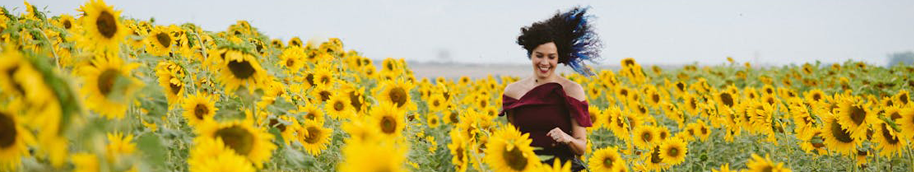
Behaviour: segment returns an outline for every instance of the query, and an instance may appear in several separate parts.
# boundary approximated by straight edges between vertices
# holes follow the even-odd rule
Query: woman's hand
[[[559,128],[557,127],[548,132],[546,135],[550,137],[554,140],[559,143],[567,144],[573,141],[575,138],[567,134]]]

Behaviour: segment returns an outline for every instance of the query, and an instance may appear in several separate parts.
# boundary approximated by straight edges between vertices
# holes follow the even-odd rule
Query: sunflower
[[[330,135],[332,137],[333,129],[329,128],[325,128],[321,125],[324,123],[319,123],[308,121],[302,123],[303,127],[300,128],[297,132],[299,135],[298,140],[302,145],[303,149],[308,153],[314,156],[320,155],[323,150],[327,148],[327,146],[330,142]]]
[[[221,138],[214,139],[206,138],[198,138],[194,140],[194,145],[190,152],[189,158],[187,159],[189,171],[197,172],[214,171],[241,172],[254,172],[255,169],[245,156],[238,155],[232,148],[224,143]]]
[[[893,98],[899,105],[904,106],[908,105],[910,101],[910,93],[906,90],[901,90],[893,96]]]
[[[147,47],[146,51],[150,54],[157,56],[170,56],[171,49],[174,47],[176,40],[171,33],[176,27],[173,25],[168,27],[164,26],[157,26],[148,34],[146,39],[145,39]]]
[[[301,116],[305,121],[302,122],[324,123],[325,119],[323,110],[318,108],[312,103],[308,103],[304,106],[298,106],[298,110],[294,113],[305,113]]]
[[[404,129],[407,124],[405,118],[406,112],[398,108],[393,104],[389,102],[380,102],[380,104],[372,108],[370,112],[370,116],[371,116],[374,129],[380,131],[382,137],[391,140],[396,139],[400,137]]]
[[[594,152],[588,163],[589,167],[592,168],[592,171],[627,171],[627,166],[621,156],[616,147],[606,147],[598,150]]]
[[[426,120],[428,128],[437,128],[439,125],[440,127],[440,117],[436,114],[438,113],[431,113],[426,115],[427,120]]]
[[[323,103],[329,101],[331,97],[332,97],[336,94],[343,94],[332,91],[330,88],[320,87],[312,87],[312,88],[311,92],[310,90],[311,98],[310,102],[315,103]]]
[[[644,126],[636,128],[635,127],[633,134],[634,143],[637,147],[641,148],[645,148],[645,149],[653,147],[654,143],[657,142],[657,133],[655,127],[651,126]]]
[[[82,21],[82,28],[84,29],[86,38],[82,43],[75,45],[84,45],[97,52],[106,52],[113,53],[118,52],[120,44],[128,33],[128,29],[120,22],[120,10],[114,10],[112,6],[108,6],[103,0],[91,0],[79,8],[83,15],[78,21]]]
[[[456,172],[463,172],[467,171],[468,167],[469,157],[469,153],[467,147],[469,140],[461,134],[460,135],[460,130],[451,130],[449,133],[451,141],[447,146],[450,151],[451,156],[452,155],[451,162],[454,166]]]
[[[253,55],[234,50],[228,50],[222,54],[224,61],[220,62],[218,68],[220,70],[218,79],[229,93],[234,93],[239,87],[243,86],[247,87],[248,91],[252,92],[262,84],[267,77],[266,71],[262,68],[260,64]]]
[[[648,152],[641,154],[641,159],[643,159],[644,163],[642,164],[646,170],[642,170],[645,171],[660,171],[670,166],[665,165],[661,155],[660,156],[660,151],[659,146],[654,146],[651,150],[650,148]]]
[[[532,171],[536,165],[540,162],[539,158],[534,154],[533,149],[529,144],[533,141],[529,138],[529,134],[522,134],[513,126],[509,124],[501,127],[492,134],[489,140],[485,145],[485,162],[495,171]]]
[[[846,98],[841,100],[838,106],[836,117],[842,128],[850,132],[852,137],[857,140],[866,138],[866,132],[870,125],[878,120],[877,114],[870,108],[870,103],[864,104],[859,102],[855,102],[855,99],[859,100],[859,98]]]
[[[279,64],[285,68],[288,74],[293,74],[298,73],[300,69],[306,65],[304,59],[303,59],[306,55],[303,48],[297,46],[293,46],[282,50],[282,54],[279,55],[280,60]],[[274,40],[274,44],[279,43],[279,47],[282,43]]]
[[[317,67],[314,69],[313,80],[314,84],[315,82],[316,87],[327,88],[332,88],[333,85],[337,82],[335,77],[333,75],[333,70],[328,67]]]
[[[660,146],[660,155],[664,162],[669,165],[676,165],[682,163],[685,159],[685,157],[688,152],[687,144],[683,140],[676,138],[671,138],[664,141]]]
[[[407,148],[394,144],[386,142],[376,143],[371,143],[351,142],[342,147],[343,160],[338,170],[342,172],[356,172],[373,171],[396,172],[408,171],[404,167],[405,162],[407,162]]]
[[[349,95],[337,93],[330,97],[330,98],[327,102],[324,107],[327,111],[328,115],[337,119],[345,119],[355,116],[354,111],[355,112],[350,103],[350,100],[348,96]]]
[[[197,92],[196,94],[192,95],[186,99],[182,106],[184,110],[183,115],[187,121],[188,125],[192,126],[196,126],[206,121],[212,120],[218,108],[215,107],[215,104],[217,97],[212,96]]]
[[[458,124],[460,121],[460,115],[457,111],[453,110],[445,110],[443,119],[446,125],[447,124]],[[449,105],[447,109],[451,109],[453,105]]]
[[[873,142],[878,143],[879,153],[882,157],[892,158],[898,155],[900,155],[905,145],[907,145],[907,140],[901,139],[900,134],[893,129],[888,123],[883,122],[875,125],[878,126],[875,134],[873,134],[875,138]]]
[[[25,129],[19,122],[16,115],[4,109],[0,109],[0,170],[5,171],[16,171],[21,162],[19,158],[31,156],[28,146],[25,144],[34,144],[35,141],[30,131]]]
[[[229,148],[238,155],[245,157],[258,168],[262,167],[263,163],[269,160],[272,152],[278,147],[272,143],[273,135],[268,133],[262,128],[254,128],[253,119],[249,117],[242,121],[237,121],[213,123],[203,123],[197,130],[199,138],[206,139],[221,139],[225,144],[225,146]]]
[[[753,153],[752,155],[752,159],[747,162],[746,167],[747,165],[749,171],[754,172],[790,172],[791,170],[784,167],[782,163],[776,163],[771,161],[768,155],[766,155],[764,159],[758,155]]]
[[[856,150],[856,146],[860,144],[858,139],[852,137],[850,133],[840,124],[838,119],[831,113],[827,113],[822,115],[821,114],[822,120],[825,124],[825,128],[823,128],[825,132],[822,136],[825,144],[831,149],[845,155],[853,155]]]
[[[441,112],[445,110],[448,106],[449,102],[447,102],[447,101],[442,94],[434,93],[432,93],[429,97],[428,101],[427,102],[429,111],[434,112]]]
[[[160,63],[156,66],[155,73],[158,78],[158,82],[160,86],[164,88],[164,90],[169,107],[176,105],[181,102],[181,98],[182,98],[185,91],[185,84],[183,81],[185,74],[183,67],[171,61],[165,61]]]
[[[382,102],[389,102],[397,106],[395,107],[402,110],[415,110],[416,108],[415,104],[411,99],[409,94],[413,87],[413,83],[405,81],[401,79],[397,79],[395,80],[387,80],[382,82],[381,87],[377,88],[374,92],[378,92],[378,100]]]
[[[899,127],[901,129],[900,133],[903,139],[906,140],[911,140],[914,135],[914,105],[909,105],[905,108],[898,111],[901,117],[897,120],[895,122]]]
[[[268,126],[276,128],[280,133],[280,135],[285,145],[291,145],[292,138],[297,138],[296,132],[298,132],[302,127],[297,119],[293,117],[285,115],[279,115],[278,117],[269,119],[269,123]]]
[[[143,85],[141,81],[131,76],[131,71],[140,65],[136,63],[124,63],[119,57],[97,57],[89,64],[80,67],[78,73],[83,76],[84,80],[83,85],[81,90],[84,95],[88,96],[85,102],[87,102],[87,107],[110,119],[115,118],[119,119],[123,117],[128,107],[133,100],[133,93]]]
[[[729,163],[725,163],[724,165],[720,165],[722,166],[718,169],[712,169],[712,172],[733,172],[733,170],[730,170]]]

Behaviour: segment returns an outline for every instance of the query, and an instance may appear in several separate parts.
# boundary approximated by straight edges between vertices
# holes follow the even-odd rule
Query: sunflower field
[[[492,76],[481,78],[416,78],[404,59],[385,58],[378,63],[354,50],[345,49],[340,39],[331,38],[322,42],[303,41],[297,37],[284,41],[268,37],[243,20],[221,31],[208,31],[193,24],[169,25],[122,17],[120,11],[100,0],[92,0],[77,8],[77,15],[52,15],[26,2],[24,10],[16,16],[4,7],[0,13],[0,137],[0,171],[441,171],[569,171],[570,163],[539,163],[548,157],[535,156],[530,138],[499,117],[504,86],[520,79],[516,76]],[[855,61],[833,64],[812,63],[762,68],[730,59],[715,66],[688,65],[677,68],[643,67],[632,58],[620,59],[621,69],[598,69],[595,76],[561,74],[585,87],[593,126],[587,129],[588,149],[580,158],[590,171],[911,171],[914,167],[914,153],[911,141],[914,136],[914,106],[909,95],[914,87],[914,66],[882,67]]]

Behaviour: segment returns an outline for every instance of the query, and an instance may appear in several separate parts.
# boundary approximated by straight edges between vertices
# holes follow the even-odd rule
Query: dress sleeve
[[[503,95],[502,98],[502,109],[498,114],[499,116],[503,116],[506,115],[506,111],[512,109],[517,106],[514,105],[518,102],[518,100],[505,95]]]
[[[577,121],[580,126],[585,127],[591,127],[592,125],[588,108],[589,106],[586,100],[580,101],[574,98],[569,96],[565,96],[567,105],[570,111],[570,115]]]

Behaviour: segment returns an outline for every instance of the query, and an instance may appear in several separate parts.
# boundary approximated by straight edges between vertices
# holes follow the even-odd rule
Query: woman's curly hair
[[[517,39],[517,44],[521,45],[527,52],[528,59],[533,51],[539,45],[552,42],[556,45],[559,57],[558,62],[570,66],[577,72],[588,76],[593,75],[592,71],[587,66],[583,64],[584,60],[594,62],[598,59],[602,44],[592,26],[587,22],[594,16],[585,14],[589,8],[584,8],[576,7],[564,13],[559,12],[552,17],[543,21],[536,22],[529,26],[521,28],[521,34]]]

